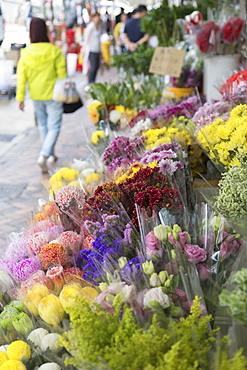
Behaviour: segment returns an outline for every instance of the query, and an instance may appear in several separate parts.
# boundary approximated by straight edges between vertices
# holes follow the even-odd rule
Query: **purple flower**
[[[5,253],[5,259],[15,261],[13,262],[17,262],[28,257],[29,255],[29,253],[27,245],[27,241],[26,239],[18,238],[16,239],[8,245],[8,246]]]
[[[143,278],[143,274],[141,266],[145,261],[146,260],[142,257],[136,256],[138,257],[135,257],[129,261],[127,263],[121,270],[120,273],[121,278],[129,284],[135,284],[140,283],[140,282]]]
[[[174,161],[171,159],[164,159],[159,162],[159,164],[160,170],[162,174],[167,175],[171,174],[177,171],[178,170],[182,169],[184,167],[182,163],[179,161]]]
[[[49,227],[47,230],[47,231],[50,235],[50,240],[54,240],[57,239],[58,236],[64,231],[63,227],[59,225],[54,225],[56,226]]]
[[[15,279],[20,281],[24,281],[34,273],[41,268],[41,266],[38,259],[32,258],[34,259],[25,259],[17,263],[13,264],[11,271]]]

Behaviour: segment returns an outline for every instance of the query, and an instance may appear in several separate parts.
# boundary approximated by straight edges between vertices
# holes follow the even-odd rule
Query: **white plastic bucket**
[[[233,55],[218,55],[206,58],[205,59],[204,64],[203,87],[204,93],[208,102],[212,99],[217,100],[221,100],[222,96],[219,91],[220,88],[227,79],[233,74],[239,70],[240,55],[237,54]]]
[[[76,53],[68,53],[67,56],[67,73],[69,77],[71,77],[75,75],[76,71],[78,56]]]
[[[0,60],[0,89],[8,89],[11,85],[11,80],[14,70],[14,61],[10,60]]]

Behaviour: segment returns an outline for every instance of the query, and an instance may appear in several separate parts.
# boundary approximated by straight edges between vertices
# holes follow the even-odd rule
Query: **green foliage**
[[[150,75],[146,77],[145,82],[141,84],[138,88],[139,89],[135,88],[135,84],[133,79],[129,77],[124,81],[113,84],[107,83],[96,83],[91,86],[88,93],[92,99],[96,99],[102,103],[102,106],[98,108],[101,112],[101,117],[104,117],[107,111],[111,107],[121,105],[125,107],[130,109],[147,108],[158,105],[161,97],[161,90],[162,92],[161,84],[162,80],[157,76]]]
[[[71,322],[71,331],[65,332],[59,342],[71,353],[71,357],[66,360],[66,364],[72,364],[78,369],[92,369],[96,366],[102,364],[112,370],[164,370],[170,370],[227,369],[234,369],[243,370],[247,364],[246,360],[242,355],[240,350],[230,361],[227,354],[227,342],[225,338],[218,344],[217,351],[214,350],[216,339],[216,330],[209,332],[208,329],[211,316],[201,316],[200,301],[196,298],[190,314],[187,318],[176,321],[168,321],[166,327],[161,327],[155,314],[148,328],[141,328],[136,322],[132,310],[121,303],[118,295],[114,301],[115,312],[105,312],[99,307],[91,306],[85,301],[77,302],[77,306],[68,309]],[[211,367],[214,362],[218,367]]]
[[[141,74],[148,75],[149,73],[149,68],[154,51],[154,49],[150,47],[148,47],[145,43],[140,45],[136,51],[131,53],[126,53],[118,55],[115,55],[112,59],[112,66],[116,66],[118,69],[122,68],[128,73],[131,75],[136,75]]]

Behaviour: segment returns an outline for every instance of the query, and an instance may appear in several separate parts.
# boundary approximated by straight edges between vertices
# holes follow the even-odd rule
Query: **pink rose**
[[[243,242],[239,239],[234,239],[233,240],[234,236],[224,231],[223,231],[220,236],[221,240],[225,240],[221,243],[220,248],[220,254],[221,258],[225,259],[229,257],[231,254],[236,252],[243,246]]]
[[[197,268],[199,274],[200,280],[205,281],[211,273],[210,268],[208,265],[203,264],[199,264],[198,263]]]
[[[193,262],[196,263],[201,262],[206,260],[207,256],[207,251],[197,245],[186,244],[184,248],[184,253],[185,253],[187,257],[189,262]]]

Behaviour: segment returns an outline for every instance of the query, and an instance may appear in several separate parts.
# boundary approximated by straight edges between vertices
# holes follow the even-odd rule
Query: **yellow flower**
[[[30,313],[36,316],[38,316],[39,315],[38,310],[38,306],[40,302],[44,297],[41,295],[30,292],[31,293],[27,294],[24,300],[24,304],[26,308],[27,308]]]
[[[88,175],[85,180],[85,182],[88,186],[88,184],[92,184],[93,182],[93,184],[98,183],[101,179],[101,175],[97,173],[93,173],[93,174]]]
[[[230,118],[235,118],[242,117],[247,115],[247,105],[245,104],[241,104],[232,109],[232,111],[230,113]]]
[[[97,290],[95,288],[89,287],[86,287],[82,288],[83,293],[85,298],[90,302],[94,300],[99,294]]]
[[[72,181],[67,185],[73,185],[78,187],[79,189],[80,187],[80,185],[78,181]]]
[[[16,360],[9,360],[6,362],[1,366],[0,365],[0,370],[26,370],[26,366],[20,361]]]
[[[0,366],[7,361],[8,361],[8,356],[2,351],[0,351]]]
[[[58,172],[56,173],[50,177],[49,182],[51,185],[58,182],[62,179],[62,174]]]
[[[54,194],[58,193],[56,192],[65,185],[62,181],[58,181],[57,183],[52,184],[51,188],[50,190],[53,195],[54,192]]]
[[[76,180],[79,176],[79,171],[75,169],[68,169],[68,170],[63,172],[62,175],[63,179],[68,182]]]
[[[16,340],[9,345],[6,353],[10,361],[11,360],[26,361],[30,359],[31,355],[31,351],[29,345],[25,342],[20,340]]]
[[[83,296],[83,294],[81,286],[78,284],[74,283],[68,285],[63,288],[59,296],[59,299],[62,306],[65,309],[74,305],[75,303],[76,298],[82,298]]]
[[[45,322],[54,326],[56,326],[63,320],[64,316],[65,313],[58,297],[53,294],[49,294],[49,295],[42,299],[39,304],[38,307],[38,312],[40,316]]]
[[[105,133],[101,130],[99,130],[95,131],[92,135],[91,140],[94,145],[97,145],[99,142],[100,138],[104,138],[106,137]]]
[[[50,292],[48,288],[45,285],[41,284],[37,284],[32,287],[33,288],[28,289],[28,294],[32,293],[37,294],[41,296],[42,296],[42,298],[46,297]]]
[[[101,106],[103,105],[99,102],[94,102],[88,106],[89,113],[90,119],[93,121],[91,122],[97,123],[99,121],[100,117],[99,113],[97,109],[100,105]]]
[[[34,220],[35,222],[39,222],[43,220],[45,220],[49,218],[49,216],[44,213],[39,213],[34,216]]]

